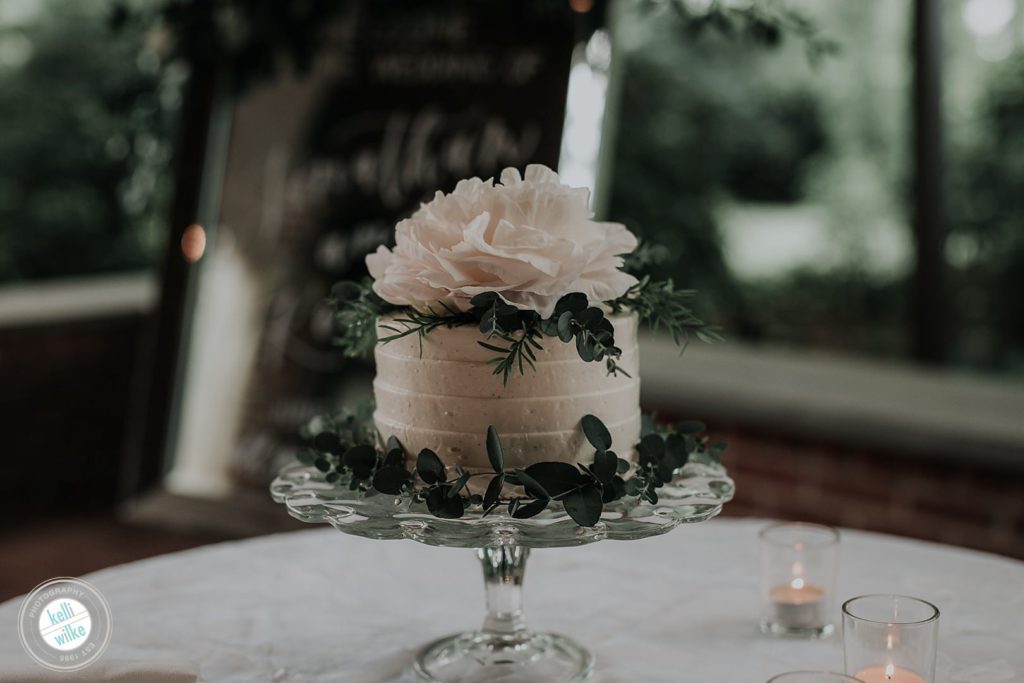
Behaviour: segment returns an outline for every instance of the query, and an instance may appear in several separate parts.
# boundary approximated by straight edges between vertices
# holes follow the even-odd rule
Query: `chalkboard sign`
[[[391,239],[395,223],[438,189],[450,190],[461,177],[495,177],[503,167],[538,162],[557,167],[574,35],[573,18],[566,4],[481,2],[371,2],[356,4],[342,14],[308,77],[281,79],[252,91],[234,106],[223,169],[218,225],[211,227],[196,292],[173,454],[172,484],[185,489],[224,470],[260,484],[295,448],[297,427],[313,415],[337,409],[350,366],[330,344],[333,320],[323,301],[333,281],[365,275],[363,256]]]

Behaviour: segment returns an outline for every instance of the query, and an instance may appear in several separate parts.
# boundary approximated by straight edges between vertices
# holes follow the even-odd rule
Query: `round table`
[[[370,541],[319,528],[204,547],[103,570],[86,577],[106,596],[112,608],[113,636],[106,657],[195,661],[202,680],[213,683],[241,681],[374,683],[411,680],[406,672],[417,648],[436,637],[479,625],[483,592],[478,563],[472,551],[429,547],[406,541]],[[837,635],[822,641],[789,641],[765,637],[757,631],[759,570],[757,531],[765,521],[720,519],[680,528],[664,536],[633,542],[608,541],[582,547],[535,551],[531,556],[525,607],[532,627],[570,634],[597,655],[595,683],[627,682],[760,683],[776,673],[797,669],[843,669],[842,639]],[[856,531],[843,531],[838,589],[840,599],[871,592],[898,592],[925,598],[941,608],[939,683],[999,683],[1024,680],[1024,563],[956,548]],[[0,604],[0,657],[19,654],[16,619],[21,599]]]

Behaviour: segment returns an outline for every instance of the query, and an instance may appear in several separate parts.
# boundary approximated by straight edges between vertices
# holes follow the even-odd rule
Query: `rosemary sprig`
[[[372,291],[372,282],[368,277],[359,282],[340,282],[333,287],[328,302],[334,309],[337,334],[333,341],[334,345],[340,348],[344,357],[357,358],[369,355],[377,341],[376,334],[376,323],[379,317],[399,309],[379,297]]]
[[[608,303],[613,314],[628,311],[636,313],[641,322],[646,323],[653,332],[664,329],[670,333],[676,345],[685,349],[691,334],[707,343],[721,341],[722,337],[717,328],[709,325],[695,315],[689,306],[696,295],[694,290],[676,289],[672,280],[655,281],[645,275],[622,296]]]
[[[507,343],[508,347],[502,347],[483,341],[478,341],[479,345],[500,355],[487,362],[495,366],[492,373],[496,375],[501,374],[503,379],[503,385],[507,385],[514,368],[518,367],[519,374],[525,374],[524,364],[535,370],[536,355],[534,349],[542,351],[543,347],[537,339],[542,335],[538,327],[529,327],[524,324],[520,331],[513,334],[495,333],[496,336]]]
[[[444,312],[439,312],[428,306],[424,312],[412,307],[404,309],[405,317],[393,318],[391,322],[402,325],[402,330],[392,324],[381,324],[381,328],[388,330],[393,333],[378,340],[382,345],[413,334],[418,336],[420,355],[423,350],[423,340],[426,334],[439,327],[453,327],[475,323],[476,319],[471,312],[461,311],[444,302],[437,302]]]

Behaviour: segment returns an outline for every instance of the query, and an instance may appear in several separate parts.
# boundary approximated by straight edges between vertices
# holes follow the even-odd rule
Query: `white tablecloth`
[[[197,662],[202,680],[211,682],[300,681],[388,682],[410,680],[404,673],[419,645],[438,636],[477,626],[484,610],[480,569],[473,551],[426,547],[410,541],[372,541],[319,529],[204,547],[104,570],[88,576],[112,604],[113,636],[107,656],[129,659],[174,659]],[[815,642],[775,640],[757,632],[758,548],[756,532],[764,522],[721,519],[678,529],[666,536],[634,542],[604,542],[585,547],[533,551],[526,576],[526,611],[532,627],[565,633],[585,644],[597,655],[596,682],[760,683],[778,672],[806,668],[843,669],[841,636]],[[874,592],[900,592],[928,599],[941,608],[939,683],[999,683],[1024,681],[1024,563],[955,548],[852,531],[843,533],[838,597]],[[0,657],[19,655],[16,619],[20,598],[0,605]]]

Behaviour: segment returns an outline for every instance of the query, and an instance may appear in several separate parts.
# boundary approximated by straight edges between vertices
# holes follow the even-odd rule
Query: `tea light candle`
[[[863,669],[855,674],[855,678],[866,683],[925,683],[925,679],[913,672],[903,668],[897,667],[890,663],[885,666],[870,667]]]
[[[797,577],[792,580],[789,585],[780,585],[773,587],[770,591],[770,597],[774,614],[774,621],[787,628],[804,629],[821,627],[826,621],[825,617],[824,602],[825,591],[821,587],[811,584],[806,584],[803,578]]]
[[[806,638],[818,638],[830,635],[834,628],[831,621],[839,535],[835,529],[821,525],[783,522],[770,525],[760,532],[761,557],[760,626],[762,632],[776,636]]]

